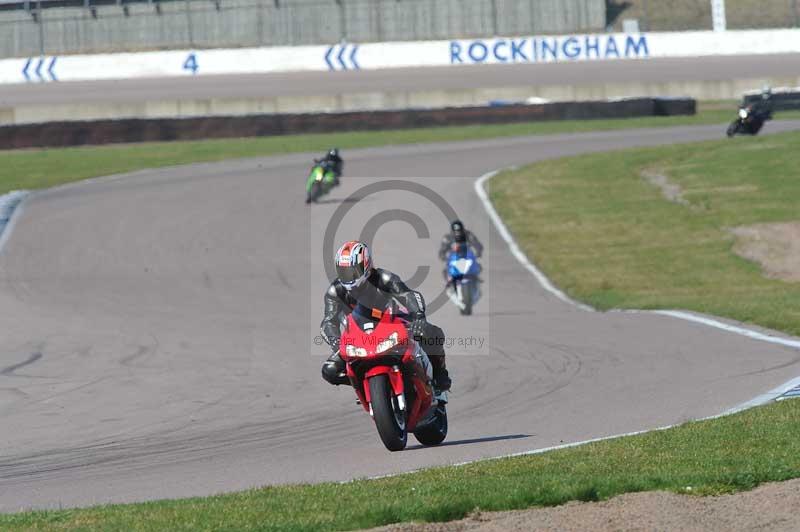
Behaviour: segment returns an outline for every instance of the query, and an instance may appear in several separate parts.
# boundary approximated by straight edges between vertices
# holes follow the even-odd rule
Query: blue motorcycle
[[[474,253],[469,248],[451,251],[448,256],[447,260],[448,294],[450,298],[459,308],[462,315],[470,315],[474,305],[480,297],[479,278],[481,267]]]

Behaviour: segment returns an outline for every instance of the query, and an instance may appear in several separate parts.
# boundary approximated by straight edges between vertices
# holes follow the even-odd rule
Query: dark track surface
[[[71,82],[43,84],[0,85],[0,105],[112,102],[129,103],[157,100],[259,98],[277,96],[305,96],[398,91],[402,92],[528,86],[644,82],[648,83],[762,78],[800,72],[800,54],[723,57],[584,62],[574,63],[461,66],[339,72],[324,72],[223,76],[206,76],[115,81]]]
[[[302,181],[312,155],[306,154],[146,171],[43,191],[29,198],[0,260],[0,511],[202,495],[273,483],[340,480],[463,461],[669,424],[722,412],[800,374],[799,352],[663,316],[581,311],[544,292],[489,225],[472,185],[476,177],[492,169],[568,154],[722,137],[722,128],[715,126],[536,137],[370,149],[347,153],[347,176],[328,202],[309,208],[303,205]],[[432,317],[451,337],[484,336],[491,346],[487,355],[449,357],[455,384],[450,406],[451,430],[447,446],[390,454],[383,448],[368,417],[354,403],[351,389],[330,387],[318,377],[324,349],[312,346],[326,282],[319,268],[318,249],[309,252],[310,236],[320,234],[341,200],[374,175],[384,177],[433,176],[415,179],[441,194],[486,241],[486,293],[473,318],[461,318],[450,304]],[[359,235],[365,219],[388,208],[405,208],[431,224],[432,240],[419,239],[408,226],[396,222],[380,228],[374,250],[378,263],[408,276],[421,261],[436,265],[434,254],[444,224],[435,206],[389,194],[372,196],[359,203],[359,216],[345,219],[336,240]],[[422,290],[431,297],[441,285],[437,273],[426,280]],[[798,123],[772,122],[767,131],[800,127]]]

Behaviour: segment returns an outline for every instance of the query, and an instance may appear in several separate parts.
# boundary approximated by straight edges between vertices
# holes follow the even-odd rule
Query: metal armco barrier
[[[692,99],[637,98],[614,101],[565,102],[531,105],[520,104],[495,107],[476,107],[331,113],[253,115],[232,117],[213,117],[178,119],[132,119],[42,123],[0,127],[0,149],[108,144],[113,143],[189,140],[368,130],[406,129],[406,128],[581,119],[622,118],[649,116],[690,115],[696,113],[696,102]]]

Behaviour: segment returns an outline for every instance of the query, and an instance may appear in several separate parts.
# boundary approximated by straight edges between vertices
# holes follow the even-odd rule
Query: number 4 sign
[[[199,67],[196,54],[193,52],[188,55],[183,65],[183,69],[192,72],[192,74],[196,74]]]

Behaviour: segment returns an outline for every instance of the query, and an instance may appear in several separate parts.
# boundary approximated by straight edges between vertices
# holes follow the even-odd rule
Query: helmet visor
[[[350,265],[344,266],[337,264],[336,268],[338,279],[346,286],[356,284],[356,282],[363,278],[365,274],[365,268],[363,264]]]

